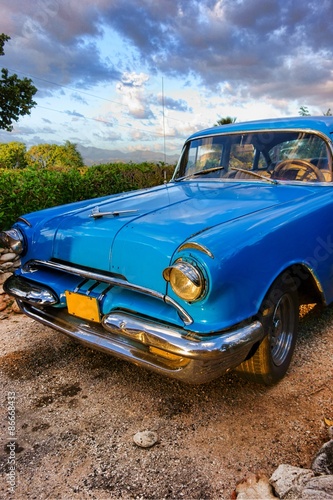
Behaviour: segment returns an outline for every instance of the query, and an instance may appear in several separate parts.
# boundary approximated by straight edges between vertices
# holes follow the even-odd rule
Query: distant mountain
[[[164,154],[160,152],[144,151],[139,150],[125,153],[118,150],[110,150],[92,147],[86,147],[78,144],[77,149],[83,157],[84,163],[88,166],[109,163],[121,162],[125,163],[132,162],[136,163],[149,162],[164,162],[172,165],[177,163],[179,156],[177,155],[166,155],[166,159],[164,161]]]

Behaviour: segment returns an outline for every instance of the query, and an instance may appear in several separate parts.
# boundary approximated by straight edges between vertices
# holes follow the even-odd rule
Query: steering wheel
[[[298,170],[295,177],[291,180],[306,181],[310,181],[317,180],[320,182],[325,182],[325,178],[323,174],[320,169],[308,161],[304,160],[296,159],[287,159],[278,164],[274,169],[272,176],[273,179],[282,179],[288,180],[288,176],[285,176],[286,172],[293,170]]]

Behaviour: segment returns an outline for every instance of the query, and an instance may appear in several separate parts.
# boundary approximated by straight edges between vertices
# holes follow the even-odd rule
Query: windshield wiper
[[[247,174],[254,177],[259,178],[270,183],[275,184],[279,184],[279,182],[277,180],[269,178],[256,172],[249,170],[236,167],[231,167],[231,170],[233,170]]]
[[[200,170],[173,180],[176,182],[189,178],[193,177],[207,174],[213,172],[221,170],[222,170],[225,168],[222,166],[218,167],[215,167],[207,169]]]

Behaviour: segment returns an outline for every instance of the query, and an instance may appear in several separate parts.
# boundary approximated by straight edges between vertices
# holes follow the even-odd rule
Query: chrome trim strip
[[[28,220],[21,216],[20,217],[19,216],[17,220],[19,223],[19,221],[24,223],[29,227],[30,227],[31,229],[32,225]]]
[[[195,242],[189,242],[182,244],[177,250],[177,252],[188,249],[194,249],[202,252],[209,256],[210,258],[214,259],[214,256],[210,250],[203,245]]]
[[[87,270],[86,270],[71,266],[50,261],[43,261],[38,259],[29,261],[22,267],[23,273],[29,273],[34,271],[34,268],[45,267],[59,271],[80,276],[87,279],[91,279],[138,292],[153,297],[173,306],[176,310],[186,325],[189,325],[193,323],[192,317],[174,300],[168,296],[153,290],[134,284],[122,279]]]

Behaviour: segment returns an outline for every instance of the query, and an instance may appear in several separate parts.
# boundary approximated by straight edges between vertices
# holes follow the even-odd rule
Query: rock
[[[310,499],[324,500],[333,499],[333,475],[326,475],[322,476],[315,477],[307,482],[302,492],[301,500]]]
[[[281,464],[274,472],[269,481],[279,498],[286,499],[297,499],[301,498],[302,490],[307,482],[314,477],[314,472],[309,469],[304,469],[286,464]]]
[[[158,441],[158,437],[156,432],[150,431],[142,431],[137,433],[136,433],[133,438],[135,444],[140,447],[147,448],[152,447]]]
[[[0,256],[0,262],[4,262],[13,261],[16,257],[17,259],[17,254],[16,254],[12,252],[8,252],[10,253],[5,253]]]
[[[4,311],[7,307],[8,304],[4,301],[5,300],[0,299],[0,311]]]
[[[265,475],[261,474],[251,474],[249,476],[236,486],[236,496],[237,500],[254,500],[252,499],[261,500],[259,499],[265,500],[272,499],[276,498],[273,492],[272,487],[269,483],[269,479]]]
[[[3,284],[12,274],[13,273],[7,272],[0,274],[0,284]]]
[[[17,314],[22,314],[22,312],[16,301],[15,300],[11,307],[12,311]]]
[[[324,444],[315,457],[312,463],[312,469],[315,473],[320,474],[333,474],[333,438],[331,440]]]
[[[10,261],[6,261],[8,262],[0,262],[0,268],[4,270],[7,269],[11,268],[13,265],[14,264]]]

